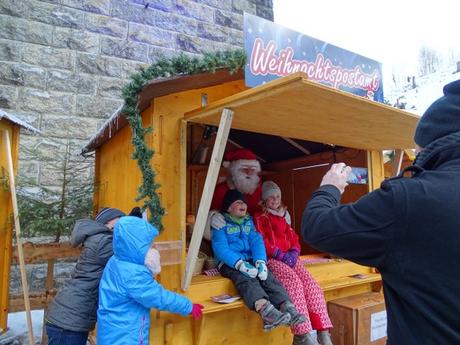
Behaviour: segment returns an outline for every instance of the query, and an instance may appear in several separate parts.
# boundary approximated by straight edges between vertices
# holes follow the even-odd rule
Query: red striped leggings
[[[291,328],[293,333],[297,335],[308,333],[314,330],[325,330],[331,328],[332,326],[327,310],[324,294],[318,284],[299,259],[293,268],[280,261],[273,259],[269,259],[267,264],[269,269],[272,273],[281,283],[299,312],[305,315],[307,319],[306,322]]]

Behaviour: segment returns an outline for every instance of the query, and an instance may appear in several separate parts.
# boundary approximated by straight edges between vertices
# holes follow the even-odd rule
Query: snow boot
[[[308,333],[300,335],[294,335],[293,341],[292,345],[319,345],[319,344],[316,339],[312,334]]]
[[[291,326],[295,326],[303,323],[307,320],[306,319],[305,315],[302,314],[298,312],[298,311],[292,302],[288,301],[284,302],[280,307],[281,312],[286,313],[287,313],[291,316],[291,320],[289,324]]]
[[[317,332],[318,336],[318,340],[321,345],[333,345],[332,341],[331,340],[331,336],[328,330],[324,330],[326,331],[319,331]]]
[[[268,331],[276,327],[282,325],[286,325],[290,323],[291,317],[289,313],[283,313],[274,307],[270,302],[266,302],[259,311],[259,315],[260,314],[263,321],[263,326],[264,330]]]

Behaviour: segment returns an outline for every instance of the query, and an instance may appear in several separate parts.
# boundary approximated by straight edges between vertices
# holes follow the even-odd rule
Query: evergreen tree
[[[92,207],[93,183],[90,172],[93,162],[79,157],[76,153],[79,148],[68,139],[59,160],[47,157],[37,149],[25,149],[26,153],[45,164],[47,168],[56,173],[56,179],[59,184],[59,188],[49,188],[41,185],[34,181],[23,178],[19,178],[18,191],[18,205],[23,236],[27,237],[48,235],[54,236],[54,241],[59,242],[62,235],[69,235],[73,225],[77,219],[91,217]]]

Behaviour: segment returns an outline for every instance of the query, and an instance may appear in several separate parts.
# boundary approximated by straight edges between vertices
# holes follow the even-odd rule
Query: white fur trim
[[[259,172],[261,171],[261,167],[259,161],[255,160],[236,160],[231,162],[230,162],[229,166],[231,165],[232,168],[248,167],[252,167],[254,168]]]
[[[211,219],[214,214],[219,213],[219,211],[217,210],[210,210],[205,227],[203,234],[203,238],[207,239],[207,240],[211,241],[212,237],[211,228]]]
[[[161,271],[161,264],[160,255],[159,251],[155,248],[151,246],[146,254],[144,263],[147,268],[149,269],[153,276],[158,275]]]
[[[284,217],[286,221],[289,225],[290,227],[292,224],[292,222],[290,214],[287,209],[286,212],[284,216]]]

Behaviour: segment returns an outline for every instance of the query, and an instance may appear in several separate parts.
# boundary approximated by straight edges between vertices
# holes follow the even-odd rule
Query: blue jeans
[[[63,329],[48,323],[46,325],[46,329],[48,337],[48,345],[86,345],[87,340],[89,332],[77,332]]]

